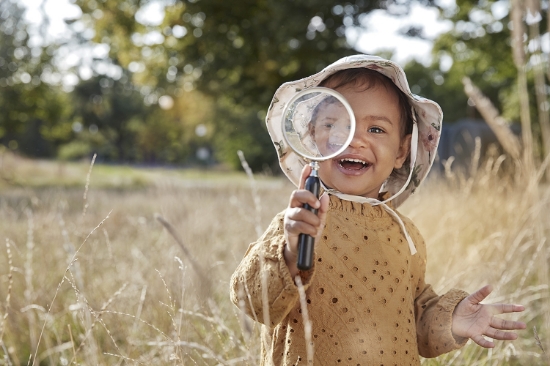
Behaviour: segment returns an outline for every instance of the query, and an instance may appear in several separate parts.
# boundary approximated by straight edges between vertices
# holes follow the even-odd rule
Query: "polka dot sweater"
[[[310,271],[300,273],[305,292],[308,318],[311,323],[310,346],[306,342],[306,328],[298,290],[284,261],[283,212],[276,216],[267,230],[257,242],[252,243],[231,279],[231,300],[254,319],[262,323],[262,365],[400,365],[420,365],[420,356],[434,357],[463,346],[468,339],[457,341],[451,333],[452,314],[455,307],[468,293],[455,289],[442,296],[437,295],[424,280],[426,264],[426,249],[423,239],[411,221],[401,216],[418,250],[417,254],[411,255],[407,242],[395,220],[382,207],[346,201],[331,195],[330,206],[322,239],[316,243],[314,266]],[[313,356],[308,357],[308,349],[313,349]]]

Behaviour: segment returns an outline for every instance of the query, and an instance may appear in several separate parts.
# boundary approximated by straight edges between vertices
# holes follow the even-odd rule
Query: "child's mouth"
[[[338,161],[339,165],[343,168],[347,170],[352,170],[357,171],[363,169],[364,169],[370,166],[370,164],[364,161],[359,159],[349,158],[343,158]]]
[[[327,143],[327,148],[330,153],[333,153],[337,151],[342,148],[343,145],[342,144],[334,143],[329,143],[331,142]]]

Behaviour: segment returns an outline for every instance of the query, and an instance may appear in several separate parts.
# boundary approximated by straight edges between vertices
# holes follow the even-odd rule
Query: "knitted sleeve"
[[[424,357],[431,358],[460,348],[464,346],[468,340],[467,338],[456,339],[452,333],[452,315],[454,310],[458,303],[468,296],[467,292],[457,289],[453,289],[443,295],[438,295],[433,289],[431,285],[425,283],[426,258],[426,248],[424,240],[414,225],[409,221],[407,228],[416,245],[418,252],[419,269],[420,275],[417,283],[415,301],[415,310],[416,326],[419,354]]]
[[[275,216],[267,230],[258,240],[250,245],[244,257],[233,274],[230,283],[230,295],[232,302],[253,319],[261,323],[274,327],[283,320],[299,300],[299,293],[284,259],[283,253],[285,244],[283,226],[284,212]],[[305,290],[309,287],[314,268],[309,271],[299,273]]]

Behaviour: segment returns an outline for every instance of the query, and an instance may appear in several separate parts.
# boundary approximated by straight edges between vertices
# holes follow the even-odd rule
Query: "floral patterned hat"
[[[413,110],[413,121],[416,125],[418,133],[414,132],[411,144],[411,166],[402,166],[403,174],[397,176],[406,178],[389,179],[380,190],[389,192],[393,206],[396,208],[404,202],[415,190],[426,177],[434,161],[440,136],[443,114],[439,105],[433,101],[411,93],[404,71],[400,66],[393,62],[376,56],[366,55],[355,55],[343,58],[328,66],[318,73],[306,78],[281,85],[276,92],[270,105],[266,118],[267,128],[278,154],[280,166],[288,178],[298,187],[301,170],[307,162],[292,150],[285,142],[282,132],[283,111],[288,101],[301,90],[317,86],[330,75],[340,70],[354,68],[366,68],[374,70],[388,77],[408,98]],[[418,138],[414,139],[415,134]]]

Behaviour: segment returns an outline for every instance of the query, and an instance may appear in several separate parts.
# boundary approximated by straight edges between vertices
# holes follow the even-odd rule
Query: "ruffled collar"
[[[391,199],[393,199],[389,192],[381,192],[378,199],[352,195],[342,193],[334,189],[328,188],[321,182],[323,191],[330,195],[333,195],[343,200],[360,203],[362,204],[367,203],[373,206],[381,206],[399,225],[408,243],[411,255],[415,255],[417,251],[415,245],[406,228],[400,216],[394,211]]]

